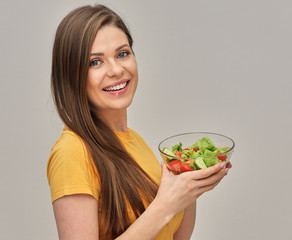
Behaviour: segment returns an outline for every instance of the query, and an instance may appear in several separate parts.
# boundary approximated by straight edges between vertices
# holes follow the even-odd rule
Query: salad
[[[209,137],[203,137],[194,144],[185,148],[184,149],[181,142],[178,144],[172,147],[172,151],[168,148],[164,147],[163,152],[170,157],[166,158],[168,165],[175,174],[179,174],[183,172],[198,170],[210,167],[220,162],[226,161],[228,154],[228,150],[231,148],[225,147],[219,147],[221,148],[216,147]]]

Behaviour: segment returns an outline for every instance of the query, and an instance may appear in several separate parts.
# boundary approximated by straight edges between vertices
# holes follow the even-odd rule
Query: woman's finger
[[[226,162],[221,162],[223,163],[219,163],[211,167],[206,168],[204,169],[191,172],[187,172],[187,174],[191,174],[193,175],[193,179],[196,180],[207,178],[212,175],[226,167]],[[186,174],[185,172],[184,174]]]
[[[229,161],[226,166],[226,168],[230,168],[228,169],[232,168],[232,165]]]
[[[170,172],[165,163],[162,161],[161,163],[161,167],[162,169],[161,168],[162,177],[170,174]]]
[[[202,187],[198,188],[196,194],[197,197],[201,196],[202,194],[209,191],[213,189],[219,184],[222,179],[221,177],[221,179],[210,185],[209,185]]]
[[[228,169],[221,169],[221,170],[206,178],[201,179],[194,181],[194,185],[199,188],[212,185],[220,181],[221,181],[221,180],[226,174],[226,170]]]

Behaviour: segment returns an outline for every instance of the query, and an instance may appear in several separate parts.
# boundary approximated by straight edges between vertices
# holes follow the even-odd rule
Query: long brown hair
[[[115,238],[125,231],[130,224],[130,221],[127,209],[127,203],[130,205],[136,217],[138,217],[146,210],[143,201],[147,204],[153,200],[157,192],[157,185],[151,178],[134,160],[126,151],[112,130],[94,114],[95,108],[88,100],[86,90],[87,75],[90,64],[90,50],[97,33],[100,28],[106,25],[112,25],[121,29],[127,36],[131,49],[133,44],[133,41],[129,31],[119,16],[114,12],[108,8],[102,5],[86,6],[78,8],[69,13],[60,23],[57,30],[53,49],[51,83],[53,99],[60,117],[65,124],[83,139],[93,160],[99,178],[101,189],[101,213],[106,225],[106,231],[109,237]]]

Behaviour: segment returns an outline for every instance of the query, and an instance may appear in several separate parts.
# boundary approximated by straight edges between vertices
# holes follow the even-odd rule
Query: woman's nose
[[[117,61],[113,60],[108,63],[108,68],[107,73],[108,77],[113,78],[113,77],[117,77],[117,78],[121,77],[124,71],[124,69],[122,65]]]

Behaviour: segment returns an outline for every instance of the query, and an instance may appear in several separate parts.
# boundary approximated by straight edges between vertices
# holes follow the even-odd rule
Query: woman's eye
[[[101,60],[96,59],[96,60],[91,61],[90,66],[96,66],[101,64]]]
[[[122,51],[124,52],[119,53],[118,58],[124,58],[130,54],[130,52],[126,51]]]

